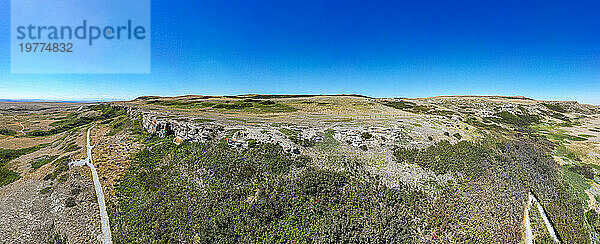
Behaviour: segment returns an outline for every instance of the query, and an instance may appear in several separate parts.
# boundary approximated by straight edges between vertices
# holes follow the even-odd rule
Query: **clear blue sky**
[[[224,95],[252,93],[285,93],[298,94],[355,93],[378,97],[418,97],[461,94],[489,95],[520,95],[541,99],[573,100],[600,105],[600,1],[552,1],[499,0],[431,1],[425,0],[403,1],[335,1],[313,0],[234,1],[224,0],[206,1],[152,0],[152,73],[148,75],[10,75],[9,39],[10,1],[0,1],[0,98],[42,98],[61,99],[116,98],[128,99],[143,95],[172,95],[195,94]]]

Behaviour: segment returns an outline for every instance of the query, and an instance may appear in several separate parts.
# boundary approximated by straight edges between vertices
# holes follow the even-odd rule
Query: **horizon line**
[[[58,98],[54,97],[50,98],[0,98],[0,102],[26,102],[37,103],[35,102],[44,103],[89,103],[108,102],[131,101],[141,97],[157,97],[170,98],[190,96],[212,96],[216,97],[239,96],[266,95],[279,95],[302,96],[359,96],[378,99],[383,98],[417,99],[425,99],[451,97],[495,97],[500,98],[504,97],[511,98],[518,98],[537,101],[558,102],[575,102],[583,104],[587,104],[588,103],[583,103],[578,100],[536,99],[536,98],[520,95],[472,95],[468,94],[456,95],[439,95],[419,97],[393,96],[372,96],[355,93],[320,94],[312,93],[267,93],[263,94],[257,93],[245,93],[243,94],[232,95],[226,94],[220,95],[208,94],[204,95],[198,94],[185,94],[172,96],[166,95],[146,95],[127,98]],[[588,105],[600,106],[600,104],[591,104]]]

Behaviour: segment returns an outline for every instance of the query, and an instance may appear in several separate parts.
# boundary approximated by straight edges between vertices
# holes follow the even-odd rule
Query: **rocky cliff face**
[[[146,111],[142,111],[131,107],[124,107],[132,118],[139,119],[142,121],[142,126],[150,133],[159,135],[161,138],[169,135],[174,135],[179,140],[187,140],[197,142],[205,142],[214,139],[216,136],[217,131],[223,131],[224,127],[211,124],[199,124],[191,122],[177,120],[166,117],[161,114]]]
[[[213,140],[224,139],[231,147],[248,147],[251,141],[257,142],[279,144],[286,151],[293,154],[300,154],[300,149],[283,134],[276,130],[265,128],[220,125],[213,123],[198,123],[187,121],[181,121],[186,118],[175,119],[170,118],[164,114],[149,111],[145,111],[132,107],[126,107],[125,108],[132,118],[141,120],[143,128],[150,133],[163,137],[171,135],[175,135],[175,143],[179,143],[185,140],[196,142],[207,142]]]
[[[321,142],[328,137],[334,139],[336,143],[342,143],[358,150],[381,151],[390,149],[399,144],[418,146],[423,143],[412,139],[418,134],[427,136],[436,133],[427,127],[413,128],[409,129],[402,126],[393,128],[354,126],[318,127],[306,127],[290,125],[284,125],[272,126],[268,124],[254,125],[229,125],[225,123],[214,122],[202,123],[192,122],[194,118],[177,117],[177,119],[171,118],[167,113],[155,111],[147,111],[139,108],[123,105],[133,119],[141,120],[143,126],[148,132],[162,137],[174,135],[176,143],[186,140],[196,142],[207,142],[213,140],[224,140],[232,147],[247,147],[253,143],[265,143],[278,144],[286,151],[293,154],[299,154],[308,147]],[[282,132],[287,130],[298,134],[291,136]],[[428,140],[425,144],[432,143]]]

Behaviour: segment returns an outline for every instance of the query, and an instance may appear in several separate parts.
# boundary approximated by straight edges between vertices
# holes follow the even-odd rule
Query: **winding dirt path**
[[[19,133],[23,133],[21,134],[26,135],[26,132],[23,131],[26,129],[24,125],[14,116],[13,117],[14,119],[19,122],[19,123],[22,128],[19,132]]]
[[[27,134],[24,132],[25,128],[23,124],[20,122],[19,123],[22,128],[22,130],[18,131],[24,134],[25,135]]]

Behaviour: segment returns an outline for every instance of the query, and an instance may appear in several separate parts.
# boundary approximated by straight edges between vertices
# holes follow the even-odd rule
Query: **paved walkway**
[[[96,169],[92,163],[92,156],[91,152],[93,147],[90,143],[90,132],[94,125],[87,130],[87,158],[79,161],[72,162],[73,165],[80,166],[85,165],[89,166],[91,170],[95,188],[97,198],[100,210],[100,214],[102,226],[103,240],[103,244],[112,244],[111,234],[109,220],[106,210],[104,196],[98,174]]]

